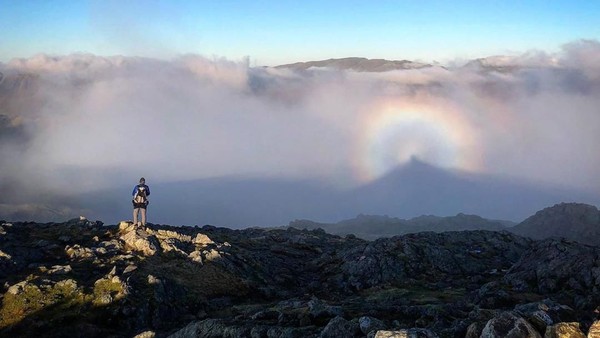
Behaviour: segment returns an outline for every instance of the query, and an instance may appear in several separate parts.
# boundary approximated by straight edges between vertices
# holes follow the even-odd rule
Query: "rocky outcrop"
[[[586,244],[595,245],[600,245],[600,212],[595,206],[578,203],[561,203],[537,212],[537,213],[511,229],[516,234],[529,237],[536,239],[544,239],[553,237],[560,238],[564,238]]]
[[[535,243],[503,277],[502,282],[519,291],[530,291],[542,294],[555,294],[570,298],[573,303],[580,307],[595,308],[600,300],[600,248],[563,240],[554,240],[550,239]]]
[[[530,242],[508,233],[499,233],[483,231],[471,232],[419,233],[362,243],[339,254],[340,266],[332,269],[339,269],[343,277],[340,283],[346,288],[359,290],[383,284],[425,283],[436,280],[448,287],[468,286],[473,278],[478,279],[510,268],[513,263],[517,261]]]

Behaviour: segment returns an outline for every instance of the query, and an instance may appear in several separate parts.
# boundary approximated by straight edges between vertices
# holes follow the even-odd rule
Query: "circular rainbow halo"
[[[377,105],[366,114],[362,124],[363,132],[359,150],[360,158],[358,165],[360,169],[359,177],[361,181],[370,181],[379,177],[403,164],[415,159],[422,161],[435,166],[470,171],[479,171],[481,167],[481,152],[477,140],[477,131],[466,112],[462,112],[447,102],[436,104],[409,103],[396,100],[390,100]]]

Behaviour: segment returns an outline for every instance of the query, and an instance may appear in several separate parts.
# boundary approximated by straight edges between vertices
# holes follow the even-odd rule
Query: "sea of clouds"
[[[246,59],[239,62],[188,54],[171,60],[115,56],[110,57],[82,54],[63,56],[40,55],[26,59],[15,59],[0,65],[0,186],[3,192],[0,198],[0,217],[24,217],[41,205],[52,205],[46,214],[67,214],[77,207],[75,195],[122,185],[129,187],[142,175],[154,182],[173,182],[216,177],[253,177],[315,180],[342,189],[357,187],[403,164],[407,157],[396,157],[394,153],[406,153],[403,144],[413,144],[409,156],[448,170],[469,171],[539,184],[595,192],[600,185],[600,42],[585,40],[566,44],[558,54],[535,51],[513,56],[492,57],[469,63],[376,73],[322,68],[297,71],[287,68],[251,67]],[[404,105],[443,110],[448,117],[443,128],[453,128],[452,121],[467,121],[478,160],[477,167],[464,167],[447,160],[447,153],[455,146],[448,139],[432,137],[429,126],[419,123],[408,133],[402,127],[383,150],[397,159],[367,179],[363,174],[372,159],[365,151],[365,143],[372,139],[365,127],[382,102],[400,102]]]

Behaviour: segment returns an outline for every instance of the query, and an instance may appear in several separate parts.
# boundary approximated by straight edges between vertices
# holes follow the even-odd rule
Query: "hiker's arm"
[[[132,193],[132,196],[135,196],[137,191],[137,186],[134,186]]]
[[[148,186],[146,186],[146,196],[149,196],[150,194],[150,190]]]

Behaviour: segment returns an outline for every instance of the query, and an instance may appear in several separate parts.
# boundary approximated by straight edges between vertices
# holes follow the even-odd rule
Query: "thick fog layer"
[[[93,201],[94,192],[118,189],[126,196],[141,175],[154,184],[221,178],[275,180],[312,182],[339,193],[371,184],[402,165],[418,161],[454,174],[501,178],[525,184],[594,194],[600,187],[600,42],[580,41],[565,45],[558,55],[537,51],[515,56],[492,57],[450,67],[436,66],[380,72],[363,72],[325,68],[295,69],[250,67],[248,61],[236,62],[190,55],[168,61],[142,58],[73,55],[56,57],[41,55],[28,59],[16,59],[0,66],[0,187],[0,216],[47,219],[105,208]],[[226,195],[221,202],[235,210],[235,198]],[[173,199],[189,200],[195,197],[171,191]],[[358,206],[346,213],[366,212]],[[112,204],[127,203],[127,196]]]

